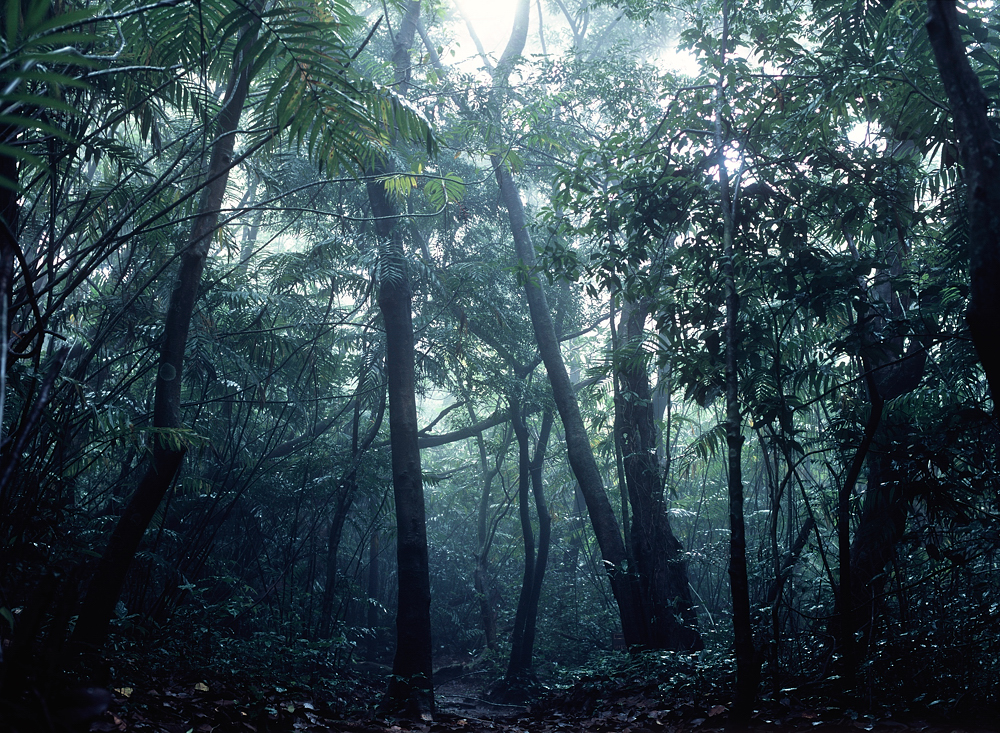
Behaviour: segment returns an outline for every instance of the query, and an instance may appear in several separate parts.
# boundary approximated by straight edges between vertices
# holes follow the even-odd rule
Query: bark
[[[511,652],[505,681],[509,684],[530,674],[530,659],[524,659],[524,633],[530,595],[534,583],[535,565],[535,551],[534,536],[530,514],[529,494],[530,488],[530,451],[528,430],[516,398],[511,398],[511,417],[518,446],[518,496],[519,516],[524,548],[524,564],[521,588],[511,641]]]
[[[519,512],[525,549],[524,573],[512,638],[511,653],[504,683],[510,693],[537,683],[533,668],[533,652],[538,606],[543,578],[547,563],[551,531],[551,523],[542,483],[542,471],[545,454],[554,416],[551,410],[545,410],[533,456],[530,450],[530,438],[522,405],[518,399],[511,397],[511,419],[519,450],[518,484]],[[533,495],[539,527],[537,553],[531,520],[529,490]]]
[[[480,607],[480,616],[487,648],[493,651],[498,650],[497,630],[496,626],[497,616],[492,600],[492,587],[489,570],[489,557],[493,534],[490,530],[489,516],[490,512],[492,482],[499,470],[499,463],[505,453],[509,442],[509,437],[499,454],[497,469],[490,469],[485,441],[481,433],[477,433],[476,437],[483,483],[478,510],[477,523],[477,542],[476,563],[473,580]],[[477,421],[472,405],[467,401],[468,414],[474,425]]]
[[[131,497],[114,529],[85,596],[74,632],[74,641],[86,647],[100,648],[103,644],[130,566],[146,529],[178,472],[186,449],[176,431],[182,429],[181,396],[185,349],[191,320],[211,240],[217,226],[232,163],[236,133],[250,84],[249,67],[235,57],[231,77],[219,116],[203,191],[189,238],[180,256],[180,266],[168,306],[155,385],[153,420],[152,459],[139,485]],[[253,39],[239,45],[243,49],[253,46]]]
[[[396,649],[390,683],[380,706],[385,712],[395,712],[416,717],[433,711],[432,660],[429,565],[415,393],[415,363],[410,284],[406,271],[402,232],[398,224],[399,214],[384,185],[379,180],[369,180],[367,190],[380,246],[378,301],[386,333],[386,357],[392,474],[397,526],[397,566],[398,598],[396,622]],[[393,59],[397,91],[405,96],[410,74],[410,52],[419,16],[419,1],[410,0],[394,43]],[[371,172],[375,178],[388,172],[383,165]]]
[[[405,268],[401,233],[395,223],[396,212],[381,183],[369,183],[368,190],[373,212],[379,219],[378,229],[386,250],[378,292],[378,301],[386,332],[386,367],[388,391],[392,473],[397,525],[398,601],[396,624],[397,642],[392,678],[382,706],[388,710],[417,714],[433,710],[429,566],[415,396],[415,363],[410,290]]]
[[[619,611],[626,644],[630,646],[643,644],[643,619],[638,578],[628,571],[625,545],[592,450],[572,384],[563,361],[546,297],[537,280],[534,249],[526,224],[523,205],[509,169],[494,155],[493,160],[503,200],[508,212],[517,256],[525,277],[524,285],[529,307],[529,312],[537,344],[552,387],[554,400],[563,425],[569,462],[583,494]]]
[[[715,137],[723,231],[723,247],[722,268],[725,287],[725,389],[730,538],[729,574],[733,607],[734,643],[737,665],[736,697],[733,710],[734,719],[747,721],[757,700],[761,666],[759,657],[754,645],[747,569],[743,482],[741,461],[744,438],[742,431],[742,418],[738,391],[739,297],[735,282],[734,247],[735,226],[722,131],[724,92],[722,72],[728,40],[729,4],[727,0],[723,5],[723,24],[716,104]]]
[[[995,320],[1000,310],[1000,183],[997,179],[1000,162],[992,126],[987,116],[987,100],[976,75],[971,68],[960,33],[955,0],[928,0],[929,18],[927,28],[939,71],[949,100],[966,177],[969,219],[969,245],[971,288],[967,319],[972,338],[986,375],[996,411],[996,400],[1000,390],[1000,340],[996,339]]]
[[[642,305],[626,302],[621,310],[626,344],[618,359],[617,370],[622,383],[620,441],[622,446],[625,477],[633,512],[631,543],[643,599],[645,645],[651,648],[693,651],[703,649],[703,643],[696,629],[697,618],[690,593],[687,569],[682,547],[672,531],[663,496],[663,483],[656,454],[657,440],[652,397],[646,361],[641,345],[647,311]]]

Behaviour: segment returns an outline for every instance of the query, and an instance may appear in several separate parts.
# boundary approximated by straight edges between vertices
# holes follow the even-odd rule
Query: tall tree
[[[642,606],[638,579],[627,567],[627,553],[620,529],[598,468],[571,381],[561,354],[547,298],[539,282],[536,258],[521,198],[508,162],[494,154],[492,161],[504,204],[507,210],[537,344],[552,387],[554,400],[563,425],[569,461],[583,493],[619,610],[626,645],[644,645]],[[512,67],[523,51],[529,26],[529,0],[518,0],[513,31],[493,76],[492,104],[502,104],[508,92],[507,85]]]
[[[75,641],[88,647],[100,647],[103,643],[129,568],[144,533],[179,470],[186,448],[182,435],[181,399],[185,352],[191,321],[212,239],[216,230],[233,162],[237,132],[250,86],[251,66],[245,56],[256,40],[256,31],[247,26],[241,31],[226,92],[212,134],[211,156],[204,175],[207,182],[187,241],[180,253],[180,266],[167,310],[155,386],[153,425],[157,432],[154,436],[150,464],[117,523],[88,588],[74,632]]]
[[[396,646],[391,679],[381,707],[386,710],[417,716],[434,711],[431,633],[429,564],[416,406],[414,340],[410,282],[406,271],[403,232],[397,207],[381,177],[391,172],[386,165],[371,169],[367,190],[378,238],[379,256],[378,302],[386,332],[386,367],[393,483],[397,528],[398,601],[396,623]],[[420,11],[420,0],[409,0],[393,42],[394,85],[399,95],[406,96],[411,76],[410,55]]]
[[[718,54],[714,129],[715,157],[718,168],[719,200],[723,230],[722,269],[725,294],[725,398],[730,537],[729,575],[733,607],[734,642],[737,664],[737,684],[733,715],[742,720],[748,719],[757,698],[760,675],[760,661],[754,644],[746,554],[746,535],[744,509],[744,490],[742,474],[743,422],[739,393],[740,302],[735,273],[735,232],[734,213],[736,198],[730,188],[726,140],[723,134],[725,109],[728,105],[726,87],[730,13],[729,0],[722,0],[722,26]]]
[[[966,177],[969,224],[971,290],[967,318],[974,345],[982,363],[996,408],[997,396],[1000,392],[1000,344],[995,335],[995,319],[1000,310],[1000,184],[995,173],[1000,167],[1000,158],[994,138],[993,127],[987,115],[988,102],[978,78],[971,68],[961,36],[956,0],[928,0],[928,18],[927,27],[937,64],[949,101]]]

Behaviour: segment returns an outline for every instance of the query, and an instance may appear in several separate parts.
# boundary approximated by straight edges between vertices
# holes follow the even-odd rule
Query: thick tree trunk
[[[971,291],[967,319],[974,344],[985,371],[996,410],[997,397],[1000,392],[1000,340],[996,336],[996,318],[1000,310],[1000,182],[997,177],[1000,161],[992,125],[987,115],[987,100],[976,75],[971,68],[960,33],[957,8],[954,0],[928,0],[929,18],[927,28],[939,70],[950,104],[966,176],[968,194]]]
[[[383,709],[417,715],[433,710],[429,563],[419,446],[417,442],[418,426],[415,396],[415,363],[410,290],[406,272],[401,231],[394,225],[397,213],[382,183],[372,181],[367,188],[382,247],[378,301],[386,331],[386,356],[392,473],[397,525],[398,602],[396,622],[397,640],[392,676],[383,704]]]
[[[564,428],[569,460],[584,497],[619,610],[626,644],[631,646],[643,644],[643,618],[638,578],[627,569],[625,545],[590,444],[573,387],[562,358],[546,297],[537,280],[534,250],[525,219],[523,205],[511,174],[503,161],[494,155],[493,161],[503,200],[508,212],[516,251],[525,279],[524,285],[537,344],[552,387],[554,400]]]
[[[380,706],[383,710],[417,716],[433,711],[432,660],[429,565],[415,395],[415,361],[410,289],[398,212],[382,182],[370,179],[367,189],[380,247],[378,301],[386,333],[386,356],[392,473],[397,525],[397,565],[398,597],[396,623],[396,649],[390,683]],[[410,72],[410,53],[420,9],[418,0],[410,0],[395,39],[393,59],[397,91],[404,96],[407,90]],[[370,172],[375,178],[388,172],[384,167]]]
[[[672,531],[663,498],[662,479],[656,455],[657,440],[651,392],[646,361],[642,356],[642,339],[647,309],[634,303],[624,303],[622,311],[625,339],[624,352],[616,357],[617,371],[623,386],[620,409],[621,418],[620,433],[625,477],[633,512],[631,543],[643,598],[646,646],[658,649],[701,650],[703,643],[696,629],[697,618],[691,598],[686,564],[681,545]]]
[[[189,328],[212,238],[216,229],[232,163],[236,133],[250,84],[249,67],[236,58],[233,64],[233,72],[218,121],[203,193],[189,239],[180,257],[180,267],[167,311],[155,387],[151,462],[114,529],[85,595],[74,633],[74,641],[86,647],[99,648],[103,644],[130,566],[144,533],[179,469],[186,449],[178,432],[181,428],[181,392],[185,350]],[[239,45],[248,49],[253,39]]]

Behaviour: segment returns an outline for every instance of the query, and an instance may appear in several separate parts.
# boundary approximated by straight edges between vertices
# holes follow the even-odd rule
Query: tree
[[[387,711],[400,711],[417,716],[434,711],[430,609],[430,588],[425,514],[418,435],[414,365],[414,343],[410,287],[406,269],[402,228],[398,224],[399,214],[382,179],[390,172],[384,165],[371,170],[373,178],[366,184],[379,245],[378,302],[386,332],[386,361],[393,482],[397,527],[398,602],[396,624],[396,649],[391,680],[382,705]],[[410,0],[393,43],[394,86],[405,96],[410,78],[410,51],[420,10],[419,0]]]
[[[186,448],[181,430],[181,393],[188,333],[212,237],[217,229],[229,177],[234,165],[235,141],[254,72],[280,48],[293,54],[301,50],[284,42],[279,33],[287,12],[250,8],[246,16],[239,8],[232,17],[226,17],[218,30],[233,43],[228,85],[214,125],[207,130],[212,154],[201,177],[203,189],[187,243],[180,253],[180,267],[167,311],[156,379],[153,422],[155,432],[151,464],[118,522],[87,591],[73,637],[81,645],[96,648],[102,645],[129,567],[145,531],[179,470]],[[271,80],[261,108],[270,113],[269,105],[277,100],[277,114],[253,150],[271,141],[284,127],[293,138],[311,135],[313,153],[334,170],[341,158],[370,156],[367,128],[379,124],[343,94],[344,83],[335,58],[347,58],[341,41],[337,38],[326,46],[332,57],[310,67],[309,74],[302,74],[302,62],[294,56]],[[303,122],[302,117],[324,106],[318,89],[330,89],[334,100],[343,106],[345,119],[358,125],[353,131],[326,132],[313,120]],[[292,14],[288,30],[310,25]],[[270,37],[258,44],[258,35],[267,20]],[[328,73],[333,85],[321,87],[318,80]],[[341,152],[332,146],[346,142],[350,147]],[[318,24],[310,27],[322,33]]]
[[[993,173],[1000,161],[986,112],[987,102],[978,78],[971,69],[960,34],[956,1],[944,0],[940,2],[929,1],[927,28],[940,74],[949,100],[967,180],[967,196],[971,249],[970,256],[971,290],[967,320],[976,349],[986,374],[994,400],[1000,389],[1000,347],[993,336],[993,320],[1000,307],[1000,290],[996,285],[1000,276],[1000,192]]]

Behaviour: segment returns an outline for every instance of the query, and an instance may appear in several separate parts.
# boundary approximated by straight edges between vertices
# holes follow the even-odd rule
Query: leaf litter
[[[530,706],[502,705],[488,701],[475,682],[457,681],[438,686],[436,714],[417,720],[378,718],[372,714],[382,690],[364,679],[333,693],[323,689],[269,687],[258,684],[241,687],[230,682],[169,680],[142,688],[138,683],[114,689],[111,709],[89,727],[91,732],[150,733],[324,733],[331,731],[359,733],[705,733],[712,731],[743,731],[784,733],[794,731],[871,731],[875,733],[980,733],[999,730],[987,721],[969,724],[948,716],[928,721],[913,716],[871,715],[818,700],[813,704],[788,697],[763,702],[748,724],[738,725],[732,720],[729,701],[665,695],[655,682],[644,686],[579,684],[545,695]]]

